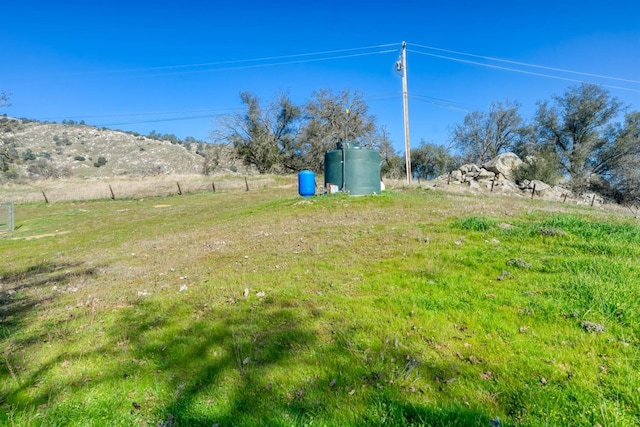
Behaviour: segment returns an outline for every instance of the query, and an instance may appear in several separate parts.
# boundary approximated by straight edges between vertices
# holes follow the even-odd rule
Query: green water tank
[[[338,144],[337,149],[327,151],[325,154],[324,174],[325,180],[325,190],[328,185],[335,186],[340,190],[347,192],[351,195],[379,194],[381,190],[380,181],[380,157],[377,151],[371,148],[361,147],[349,142],[343,142]],[[345,161],[343,165],[343,157]]]

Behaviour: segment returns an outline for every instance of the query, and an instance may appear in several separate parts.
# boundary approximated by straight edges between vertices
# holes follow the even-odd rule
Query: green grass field
[[[247,192],[200,193],[158,198],[15,205],[15,232],[0,234],[0,425],[24,426],[489,426],[499,418],[502,426],[628,426],[640,424],[640,227],[637,219],[610,212],[536,200],[452,194],[418,189],[400,189],[369,197],[325,196],[301,199],[290,185]]]

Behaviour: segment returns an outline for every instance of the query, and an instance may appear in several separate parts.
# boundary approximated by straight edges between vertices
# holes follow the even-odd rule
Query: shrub
[[[519,183],[525,180],[537,180],[553,185],[557,184],[561,177],[559,173],[559,170],[557,162],[553,157],[542,154],[538,156],[528,156],[525,160],[514,172],[514,177],[517,183]]]
[[[97,168],[98,168],[106,164],[107,163],[107,159],[104,157],[100,156],[96,162],[94,162],[94,166]]]
[[[57,167],[52,162],[44,159],[40,159],[35,163],[28,166],[28,171],[31,176],[35,178],[60,178],[70,176],[70,169]]]
[[[22,153],[22,157],[23,161],[29,161],[36,160],[37,157],[36,156],[32,151],[31,149],[27,149]]]
[[[74,160],[79,161],[81,162],[86,160],[87,159],[83,156],[76,156],[75,155]]]

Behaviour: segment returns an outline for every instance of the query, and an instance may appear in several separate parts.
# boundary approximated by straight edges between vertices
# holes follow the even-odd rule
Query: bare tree
[[[387,130],[385,126],[382,126],[377,134],[376,134],[374,146],[378,151],[380,155],[381,169],[381,174],[387,178],[398,179],[402,177],[405,173],[405,165],[403,159],[398,154],[393,146]]]
[[[10,94],[9,94],[4,91],[0,91],[0,108],[5,108],[11,106],[10,101]]]
[[[347,90],[334,94],[330,89],[323,89],[313,93],[313,98],[306,104],[304,113],[306,122],[302,129],[301,142],[301,149],[304,154],[305,166],[317,172],[322,172],[325,152],[336,147],[336,143],[344,141],[350,141],[363,146],[374,146],[376,136],[375,117],[368,112],[368,105],[364,102],[362,93],[357,91],[352,94]]]
[[[466,115],[462,124],[456,126],[452,131],[451,140],[454,146],[459,149],[465,161],[481,164],[504,152],[511,150],[516,146],[522,134],[522,119],[518,111],[521,106],[516,102],[507,101],[504,105],[498,101],[491,104],[488,112],[475,111]]]
[[[301,117],[301,108],[294,105],[286,95],[281,95],[263,110],[257,97],[249,92],[242,92],[240,96],[242,103],[246,106],[246,111],[225,118],[220,121],[221,129],[213,134],[213,139],[219,142],[226,142],[232,144],[238,157],[247,165],[255,166],[259,173],[266,173],[283,168],[288,169],[295,169],[294,156],[298,130],[298,124]]]

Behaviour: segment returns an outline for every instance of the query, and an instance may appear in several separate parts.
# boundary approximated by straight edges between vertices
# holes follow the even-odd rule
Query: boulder
[[[475,173],[480,171],[480,169],[477,165],[473,164],[465,164],[461,166],[460,166],[459,170],[464,174],[471,173]]]
[[[459,170],[455,170],[451,172],[451,179],[452,181],[463,182],[463,173]]]
[[[489,171],[493,172],[497,174],[499,173],[503,175],[508,179],[513,179],[513,172],[522,164],[522,160],[518,156],[513,153],[503,153],[486,163],[482,165],[483,168]]]
[[[494,178],[496,174],[493,172],[483,168],[481,168],[477,176],[477,179],[480,180],[484,180],[488,179],[490,180]]]
[[[529,184],[528,188],[533,189],[531,190],[535,189],[536,194],[540,196],[544,196],[551,192],[552,192],[552,187],[542,181],[538,180],[532,180]]]

